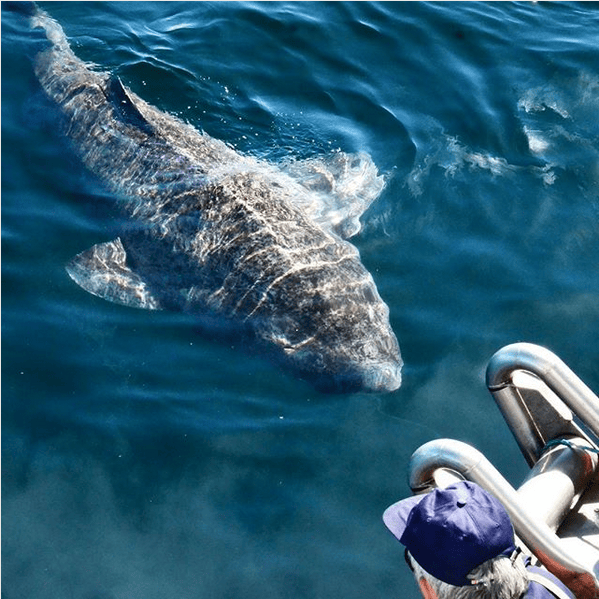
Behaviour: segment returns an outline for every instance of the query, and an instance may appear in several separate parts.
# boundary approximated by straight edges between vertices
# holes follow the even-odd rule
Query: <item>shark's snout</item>
[[[403,364],[401,360],[398,362],[394,362],[370,364],[366,364],[362,365],[362,387],[365,391],[376,392],[389,392],[397,390],[401,385],[402,380],[401,369]]]
[[[384,393],[397,390],[401,385],[402,380],[401,373],[403,363],[400,358],[399,361],[379,362],[363,362],[351,365],[334,373],[324,373],[314,379],[313,372],[307,376],[318,390],[325,393],[344,393],[359,392]]]

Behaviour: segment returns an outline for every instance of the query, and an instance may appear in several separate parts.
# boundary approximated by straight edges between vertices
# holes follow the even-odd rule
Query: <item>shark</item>
[[[339,153],[281,164],[245,154],[176,117],[151,105],[127,87],[117,75],[88,64],[76,57],[60,24],[35,4],[29,17],[32,28],[42,28],[49,43],[34,57],[34,69],[40,86],[61,114],[62,130],[84,165],[108,190],[127,223],[118,237],[82,251],[65,266],[69,276],[86,292],[124,306],[150,310],[176,310],[196,315],[201,322],[224,323],[240,335],[249,335],[253,343],[286,370],[325,393],[390,392],[400,388],[402,360],[398,342],[389,322],[389,309],[381,297],[372,276],[361,262],[358,249],[348,240],[360,230],[359,217],[386,185],[369,155]],[[369,187],[356,181],[369,180]]]

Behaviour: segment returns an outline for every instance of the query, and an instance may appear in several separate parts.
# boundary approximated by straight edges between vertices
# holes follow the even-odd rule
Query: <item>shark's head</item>
[[[259,336],[277,347],[280,360],[289,368],[303,378],[310,381],[318,390],[329,393],[368,392],[389,392],[400,388],[402,361],[398,343],[389,323],[389,309],[380,297],[370,275],[360,281],[359,285],[320,287],[318,291],[299,299],[296,309],[274,314],[266,321]]]
[[[369,337],[358,336],[351,345],[315,343],[309,348],[304,349],[300,355],[293,356],[294,364],[301,372],[302,376],[307,379],[320,391],[327,393],[340,393],[363,392],[383,393],[394,391],[401,386],[401,369],[403,364],[396,339],[391,329],[373,328]]]
[[[401,384],[401,369],[402,363],[400,360],[399,364],[390,362],[384,363],[357,364],[341,372],[316,373],[312,371],[299,372],[300,376],[310,382],[319,391],[323,393],[335,394],[361,392],[376,393],[386,393],[397,390]]]

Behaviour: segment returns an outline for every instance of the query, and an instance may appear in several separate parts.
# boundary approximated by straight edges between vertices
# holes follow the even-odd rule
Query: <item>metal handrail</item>
[[[584,564],[575,559],[565,550],[557,536],[546,523],[541,520],[521,500],[517,492],[481,452],[463,442],[449,439],[439,439],[424,444],[413,454],[410,463],[409,485],[415,493],[427,490],[435,486],[435,471],[442,469],[453,470],[465,478],[478,484],[496,497],[503,504],[511,519],[516,533],[526,545],[545,565],[556,564],[572,573],[572,580],[577,587],[585,589],[584,596],[595,596],[599,591],[599,561],[595,562],[591,558]]]
[[[486,383],[489,390],[497,397],[498,392],[511,389],[513,373],[518,370],[522,370],[532,373],[538,377],[574,412],[595,435],[599,438],[599,399],[581,379],[558,357],[547,349],[540,346],[528,343],[516,343],[504,347],[493,355],[488,365],[486,375]],[[531,438],[535,438],[535,433],[530,429],[529,434]]]

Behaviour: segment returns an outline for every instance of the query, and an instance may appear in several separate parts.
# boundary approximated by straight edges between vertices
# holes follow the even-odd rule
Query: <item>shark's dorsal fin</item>
[[[131,269],[127,263],[127,255],[120,238],[113,241],[95,245],[88,250],[77,255],[67,264],[66,269],[70,277],[85,290],[106,300],[128,306],[147,309],[162,309],[160,303],[152,294],[143,279]]]
[[[117,113],[121,120],[138,128],[150,135],[154,133],[154,129],[135,105],[119,77],[115,75],[110,75],[107,81],[105,91],[107,99],[113,104]]]

